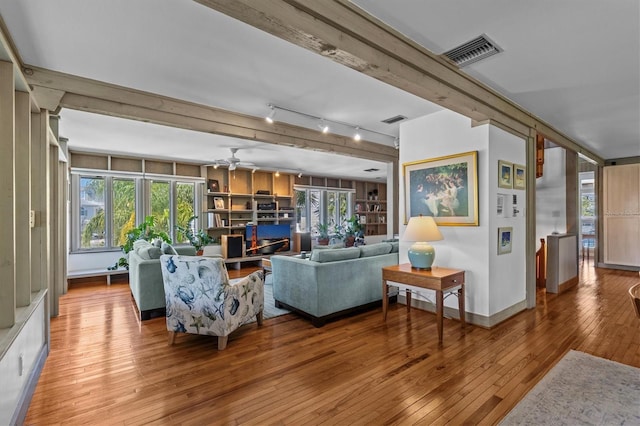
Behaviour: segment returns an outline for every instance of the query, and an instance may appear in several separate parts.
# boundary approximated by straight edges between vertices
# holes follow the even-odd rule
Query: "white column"
[[[32,143],[31,156],[32,160],[31,175],[31,206],[35,213],[35,226],[31,232],[32,246],[32,261],[31,265],[32,291],[38,291],[49,287],[50,244],[49,239],[49,217],[48,213],[49,197],[48,189],[49,185],[49,160],[48,129],[49,114],[45,109],[40,112],[32,114],[31,129],[31,139]]]

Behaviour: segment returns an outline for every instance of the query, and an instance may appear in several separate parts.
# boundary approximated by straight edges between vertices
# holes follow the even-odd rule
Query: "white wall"
[[[488,172],[489,188],[489,194],[493,194],[489,200],[489,240],[488,249],[492,255],[490,259],[489,278],[489,311],[492,315],[526,299],[525,250],[526,226],[526,190],[498,188],[498,161],[501,160],[522,165],[526,165],[526,150],[525,141],[493,126],[489,126],[489,168]],[[512,227],[512,252],[508,254],[497,255],[498,237],[498,231],[499,227]],[[505,213],[500,217],[497,213],[497,194],[505,194],[508,202],[504,206]],[[517,199],[516,209],[520,212],[513,214],[513,194]]]
[[[561,234],[566,234],[566,150],[560,147],[545,149],[545,159],[544,163],[543,176],[536,180],[536,248],[540,248],[540,238],[544,239],[555,231]]]
[[[440,226],[444,240],[432,243],[436,251],[434,265],[466,270],[466,308],[468,312],[487,317],[525,299],[524,229],[525,225],[524,215],[514,219],[498,220],[495,216],[497,188],[497,159],[525,164],[525,148],[524,141],[489,125],[472,127],[470,119],[446,110],[400,124],[400,164],[472,151],[478,151],[479,226]],[[497,256],[497,226],[514,226],[514,235],[519,236],[514,240],[512,255]],[[405,194],[401,166],[399,214],[401,239],[405,228]],[[407,251],[410,243],[400,242],[400,263],[408,262]],[[433,301],[433,293],[425,290],[419,293],[418,299],[426,297]],[[448,306],[457,309],[457,301],[453,297],[444,302]],[[525,191],[509,191],[520,196],[523,211]]]
[[[68,263],[67,267],[69,273],[80,271],[89,270],[105,269],[109,266],[113,266],[117,262],[119,258],[123,256],[123,252],[120,250],[118,251],[112,251],[89,253],[72,253],[68,255]]]

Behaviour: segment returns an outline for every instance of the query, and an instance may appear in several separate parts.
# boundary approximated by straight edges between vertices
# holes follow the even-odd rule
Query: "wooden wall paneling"
[[[118,171],[131,172],[135,172],[140,173],[143,171],[141,159],[129,158],[124,158],[112,156],[111,159],[111,170]]]
[[[274,181],[274,195],[281,196],[292,196],[293,194],[294,175],[286,173],[280,173],[279,177],[274,176],[273,183]]]
[[[15,268],[15,213],[14,160],[15,92],[13,64],[6,62],[0,61],[0,149],[2,153],[0,157],[0,224],[0,273],[0,324],[0,329],[12,327],[15,322],[15,299],[16,295],[15,282],[16,273]]]
[[[78,168],[92,169],[101,170],[108,170],[109,166],[109,160],[107,156],[82,153],[71,152],[70,155],[71,167]]]
[[[16,235],[22,236],[16,239],[15,247],[16,263],[16,307],[28,306],[31,302],[31,231],[30,222],[31,200],[31,104],[29,92],[16,92],[15,97],[15,217]]]
[[[200,166],[192,164],[176,163],[176,176],[201,177],[200,170]]]
[[[32,148],[31,152],[32,160],[31,202],[35,215],[35,226],[31,231],[32,245],[32,292],[49,288],[50,275],[49,274],[51,258],[50,247],[50,235],[49,231],[50,221],[49,205],[51,196],[49,191],[50,169],[48,138],[48,130],[49,114],[45,109],[32,115],[32,127],[31,136]]]
[[[270,172],[258,171],[252,173],[253,179],[253,190],[246,193],[254,193],[254,194],[258,191],[268,191],[269,195],[273,195],[274,191],[273,187],[274,183],[274,174]]]
[[[326,186],[326,180],[324,177],[312,176],[311,181],[311,185],[313,186],[317,186],[322,187]]]
[[[236,194],[252,194],[252,175],[251,171],[242,169],[238,169],[229,172],[229,192]]]
[[[168,162],[153,160],[145,160],[145,168],[144,172],[149,173],[156,174],[173,175],[174,171],[173,162]]]

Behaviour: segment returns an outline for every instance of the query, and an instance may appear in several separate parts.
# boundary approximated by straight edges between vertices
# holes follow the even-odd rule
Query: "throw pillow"
[[[381,242],[376,244],[360,246],[359,248],[360,252],[360,257],[365,257],[376,256],[390,253],[392,248],[392,244],[388,243]]]
[[[141,239],[134,241],[133,246],[133,250],[136,250],[143,247],[151,247],[152,245],[151,243],[145,240]]]
[[[174,255],[178,255],[177,251],[175,250],[173,246],[165,242],[162,242],[161,246],[161,250],[163,254]]]
[[[157,247],[153,246],[148,246],[150,247],[141,247],[137,249],[136,248],[136,252],[142,259],[146,260],[159,259],[162,254],[161,249]]]

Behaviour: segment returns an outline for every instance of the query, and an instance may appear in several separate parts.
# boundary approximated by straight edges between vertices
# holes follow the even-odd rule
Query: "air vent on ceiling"
[[[444,53],[443,54],[458,65],[460,68],[471,64],[503,51],[499,46],[491,40],[484,33],[476,38]]]
[[[396,115],[398,116],[391,117],[381,121],[385,123],[388,124],[393,124],[403,120],[407,119],[407,117],[400,115]]]
[[[368,168],[370,169],[366,169],[363,171],[368,172],[376,172],[380,170],[377,168]]]

